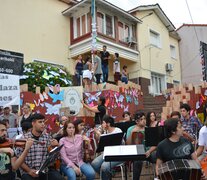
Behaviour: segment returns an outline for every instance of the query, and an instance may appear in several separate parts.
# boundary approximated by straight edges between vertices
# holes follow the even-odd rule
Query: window
[[[89,27],[90,19],[89,13],[76,18],[74,18],[74,38],[80,37],[81,36],[89,32],[90,26]]]
[[[77,18],[77,22],[76,20],[77,24],[77,37],[81,36],[80,35],[80,18]]]
[[[130,34],[129,30],[129,26],[125,25],[124,38],[125,36],[126,41],[128,41],[129,35]]]
[[[128,42],[129,40],[130,34],[130,30],[129,26],[124,23],[120,22],[118,22],[118,28],[119,40],[124,42]]]
[[[113,34],[113,26],[112,17],[107,15],[106,16],[106,35],[111,36],[112,38]]]
[[[160,48],[161,47],[160,40],[160,35],[157,33],[151,30],[150,31],[150,43],[155,46]]]
[[[114,37],[114,18],[112,16],[98,12],[97,15],[97,26],[98,26],[97,28],[98,32],[99,32],[108,36],[113,37]]]
[[[119,39],[120,41],[124,41],[123,36],[124,38],[124,28],[122,27],[124,27],[123,23],[119,22],[118,23],[118,29]]]
[[[171,45],[170,44],[170,48],[171,58],[176,59],[176,51],[175,46]]]
[[[102,13],[98,12],[97,15],[97,20],[98,28],[98,32],[103,33],[104,33],[104,15]]]
[[[153,73],[151,75],[151,88],[153,88],[152,91],[153,94],[161,94],[164,89],[165,89],[165,85],[164,76],[159,74]]]

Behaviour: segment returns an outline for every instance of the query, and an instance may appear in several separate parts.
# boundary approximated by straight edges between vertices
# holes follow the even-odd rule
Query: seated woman
[[[155,112],[151,111],[152,112],[148,112],[146,118],[146,126],[149,127],[155,127],[159,126],[159,121],[157,121]]]
[[[81,119],[77,119],[73,122],[75,126],[75,134],[79,134],[83,135],[84,133],[85,128],[85,124],[83,120]]]
[[[75,134],[75,128],[74,123],[70,122],[71,121],[67,121],[64,125],[63,131],[63,135],[64,137],[60,139],[60,145],[64,144],[63,145],[63,147],[60,152],[61,157],[62,161],[61,169],[64,174],[66,174],[69,180],[76,180],[76,175],[79,176],[83,173],[85,175],[87,180],[93,180],[95,177],[95,172],[91,165],[83,161],[83,137],[79,134]]]
[[[129,121],[133,121],[132,120],[130,112],[126,111],[124,111],[122,115],[123,119],[124,117],[123,122]]]

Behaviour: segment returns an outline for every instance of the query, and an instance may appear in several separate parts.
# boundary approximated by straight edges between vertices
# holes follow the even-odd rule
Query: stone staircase
[[[149,111],[154,111],[156,114],[158,119],[160,119],[162,110],[162,107],[166,106],[166,100],[164,96],[163,95],[157,96],[153,96],[149,94],[145,94],[144,96],[143,94],[143,102],[144,110],[143,110],[146,115]]]

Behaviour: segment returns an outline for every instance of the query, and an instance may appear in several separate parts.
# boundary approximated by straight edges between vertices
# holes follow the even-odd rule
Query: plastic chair
[[[125,169],[124,165],[125,167],[125,162],[122,163],[112,168],[111,171],[115,170],[116,168],[120,168],[121,172],[121,179],[124,180],[124,167]],[[100,180],[102,180],[101,174],[102,172],[100,169]]]

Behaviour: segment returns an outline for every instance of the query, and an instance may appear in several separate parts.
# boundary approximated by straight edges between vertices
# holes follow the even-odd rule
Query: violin
[[[25,139],[18,139],[14,140],[10,139],[7,139],[4,143],[0,144],[0,148],[10,148],[8,147],[12,148],[17,147],[24,148],[27,140]],[[41,142],[39,141],[35,140],[33,141],[39,144],[44,145],[45,143],[46,142]]]
[[[90,131],[90,127],[85,127],[84,130],[83,135],[82,133],[83,139],[83,152],[84,150],[83,156],[84,154],[83,159],[83,161],[89,163],[87,162],[92,162],[93,158],[92,157],[94,154],[93,149],[91,145],[91,138],[87,136],[90,136],[92,131]]]
[[[83,161],[89,163],[87,162],[92,162],[92,160],[93,160],[91,156],[93,155],[93,153],[91,149],[90,141],[86,140],[83,140],[83,144],[84,154]]]

